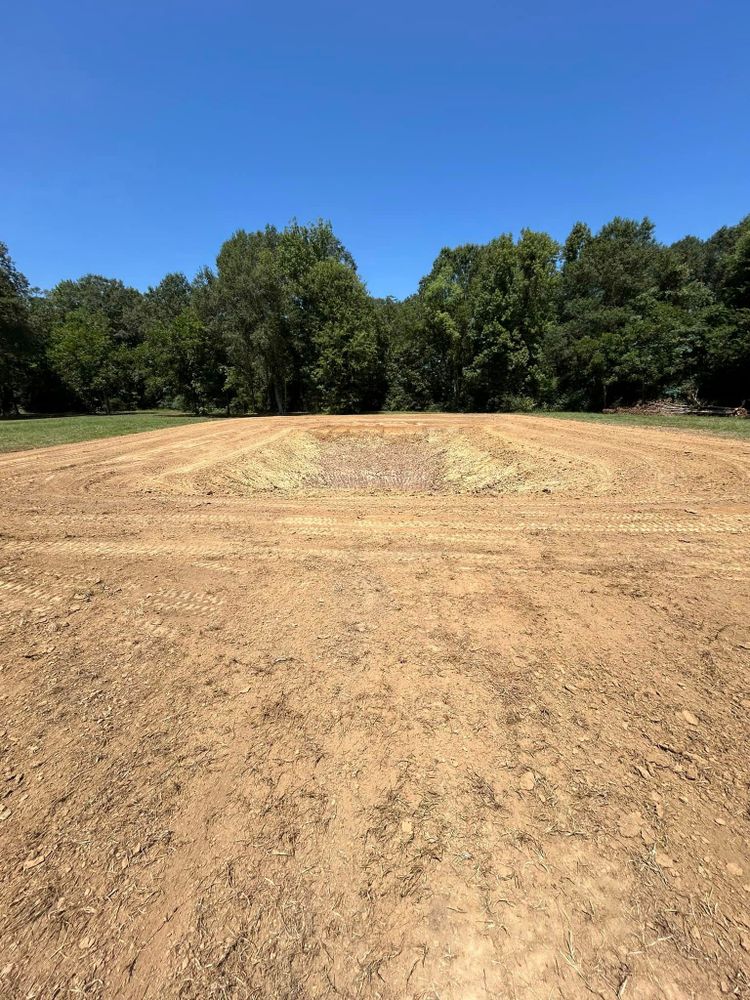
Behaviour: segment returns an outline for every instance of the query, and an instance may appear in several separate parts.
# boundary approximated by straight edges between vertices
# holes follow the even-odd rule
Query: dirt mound
[[[541,418],[418,415],[229,421],[0,457],[0,754],[0,993],[3,997],[304,998],[665,998],[747,996],[750,977],[749,741],[750,670],[750,447],[741,441]]]

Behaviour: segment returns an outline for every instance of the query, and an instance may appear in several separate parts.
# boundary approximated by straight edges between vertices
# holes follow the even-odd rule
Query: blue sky
[[[747,0],[657,0],[628,2],[408,2],[197,2],[193,0],[108,2],[33,0],[4,9],[0,45],[4,97],[0,111],[0,236],[32,283],[47,288],[60,279],[95,271],[145,288],[173,269],[193,274],[234,230],[325,217],[351,250],[372,293],[402,296],[412,292],[442,246],[485,239],[526,226],[544,229],[561,239],[579,217],[596,227],[614,215],[651,216],[665,242],[690,232],[704,236],[750,212],[750,8]]]

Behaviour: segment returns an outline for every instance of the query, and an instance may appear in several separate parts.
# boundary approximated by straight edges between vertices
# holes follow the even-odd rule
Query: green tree
[[[311,345],[312,364],[305,374],[311,388],[311,399],[317,406],[329,412],[349,413],[380,408],[384,394],[384,359],[377,312],[365,288],[353,270],[338,260],[328,259],[314,263],[302,282],[305,311],[304,319]]]
[[[15,266],[4,243],[0,243],[0,412],[6,414],[17,411],[25,390],[36,345],[29,309],[29,287],[27,279]]]
[[[117,279],[110,279],[99,275],[89,274],[78,279],[61,281],[48,295],[58,321],[64,321],[70,313],[82,310],[91,315],[100,315],[105,317],[113,343],[134,346],[142,339],[142,297],[140,292]]]
[[[471,359],[465,369],[469,406],[476,409],[499,409],[516,407],[525,398],[532,401],[538,397],[540,377],[540,351],[543,340],[555,319],[558,245],[546,234],[525,230],[516,244],[510,236],[503,236],[482,248],[471,288]]]
[[[263,231],[250,233],[240,230],[224,243],[217,258],[217,275],[204,278],[202,301],[218,331],[226,338],[228,354],[237,380],[242,379],[246,395],[252,402],[252,409],[287,412],[289,397],[289,385],[295,372],[289,317],[292,304],[283,282],[278,257],[279,233],[274,227],[268,227]]]
[[[187,308],[170,322],[153,326],[147,334],[143,349],[147,372],[147,386],[154,393],[170,399],[179,397],[184,406],[196,413],[205,413],[214,407],[226,404],[225,382],[226,378],[226,363],[223,343],[203,322],[194,308]]]
[[[306,226],[293,222],[283,232],[271,227],[250,234],[240,229],[222,247],[218,256],[216,274],[209,272],[202,274],[197,293],[198,309],[226,339],[232,384],[250,401],[253,409],[285,412],[289,409],[304,406],[316,391],[309,380],[314,369],[316,349],[313,337],[313,323],[317,322],[314,302],[311,298],[310,272],[321,261],[333,261],[354,272],[353,261],[327,222],[319,222]]]
[[[741,235],[732,251],[723,263],[722,272],[721,288],[722,296],[729,305],[738,310],[750,310],[750,227]]]
[[[402,301],[391,298],[380,299],[375,302],[384,339],[387,393],[384,405],[387,410],[405,411],[430,409],[441,396],[443,387],[446,383],[446,368],[442,353],[431,337],[426,320],[423,300],[417,295],[413,295]]]
[[[144,334],[151,325],[171,323],[191,305],[192,287],[186,276],[178,271],[167,274],[156,287],[149,287],[141,299],[142,311],[142,326]]]
[[[62,380],[90,411],[104,406],[107,413],[111,412],[111,400],[122,383],[121,371],[126,362],[123,352],[128,349],[113,344],[107,317],[100,313],[91,313],[83,308],[71,311],[64,321],[55,327],[48,352],[51,364]]]
[[[541,344],[556,315],[557,260],[559,247],[548,235],[524,229],[517,243],[508,233],[482,246],[471,244],[441,251],[429,274],[420,283],[418,302],[411,309],[411,328],[399,332],[398,351],[389,353],[389,367],[397,381],[388,395],[389,406],[432,405],[452,409],[494,410],[532,401],[537,396],[542,372],[540,365]]]
[[[652,223],[647,219],[637,221],[617,217],[593,236],[583,224],[577,223],[564,245],[559,285],[558,327],[546,336],[542,353],[554,401],[573,407],[599,408],[619,399],[630,401],[658,393],[691,375],[688,359],[697,356],[691,339],[689,352],[680,350],[680,330],[692,338],[695,322],[681,297],[689,281],[689,272],[677,253],[655,242]]]
[[[473,313],[472,284],[481,248],[473,243],[453,248],[442,248],[430,272],[420,283],[419,295],[423,305],[422,319],[423,327],[419,334],[426,352],[424,363],[429,369],[433,403],[451,410],[465,409],[468,398],[465,375],[466,366],[471,364],[473,356],[471,338]]]

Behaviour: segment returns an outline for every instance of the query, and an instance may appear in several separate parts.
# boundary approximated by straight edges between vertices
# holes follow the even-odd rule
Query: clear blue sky
[[[0,58],[4,94],[0,111],[0,236],[32,283],[47,288],[60,279],[95,271],[144,288],[172,269],[192,273],[214,260],[221,242],[236,229],[326,217],[351,250],[372,293],[402,296],[414,290],[442,245],[481,240],[526,226],[547,230],[560,239],[579,217],[596,227],[615,214],[651,217],[666,242],[690,232],[704,236],[750,212],[750,3],[746,0],[637,0],[633,2],[463,1],[245,2],[29,0],[5,6],[0,27]]]

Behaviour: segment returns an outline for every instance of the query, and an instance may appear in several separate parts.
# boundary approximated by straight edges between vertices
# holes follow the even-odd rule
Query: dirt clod
[[[630,838],[638,836],[641,832],[643,825],[643,818],[640,811],[633,811],[620,817],[618,824],[618,828],[620,833],[623,837]]]

